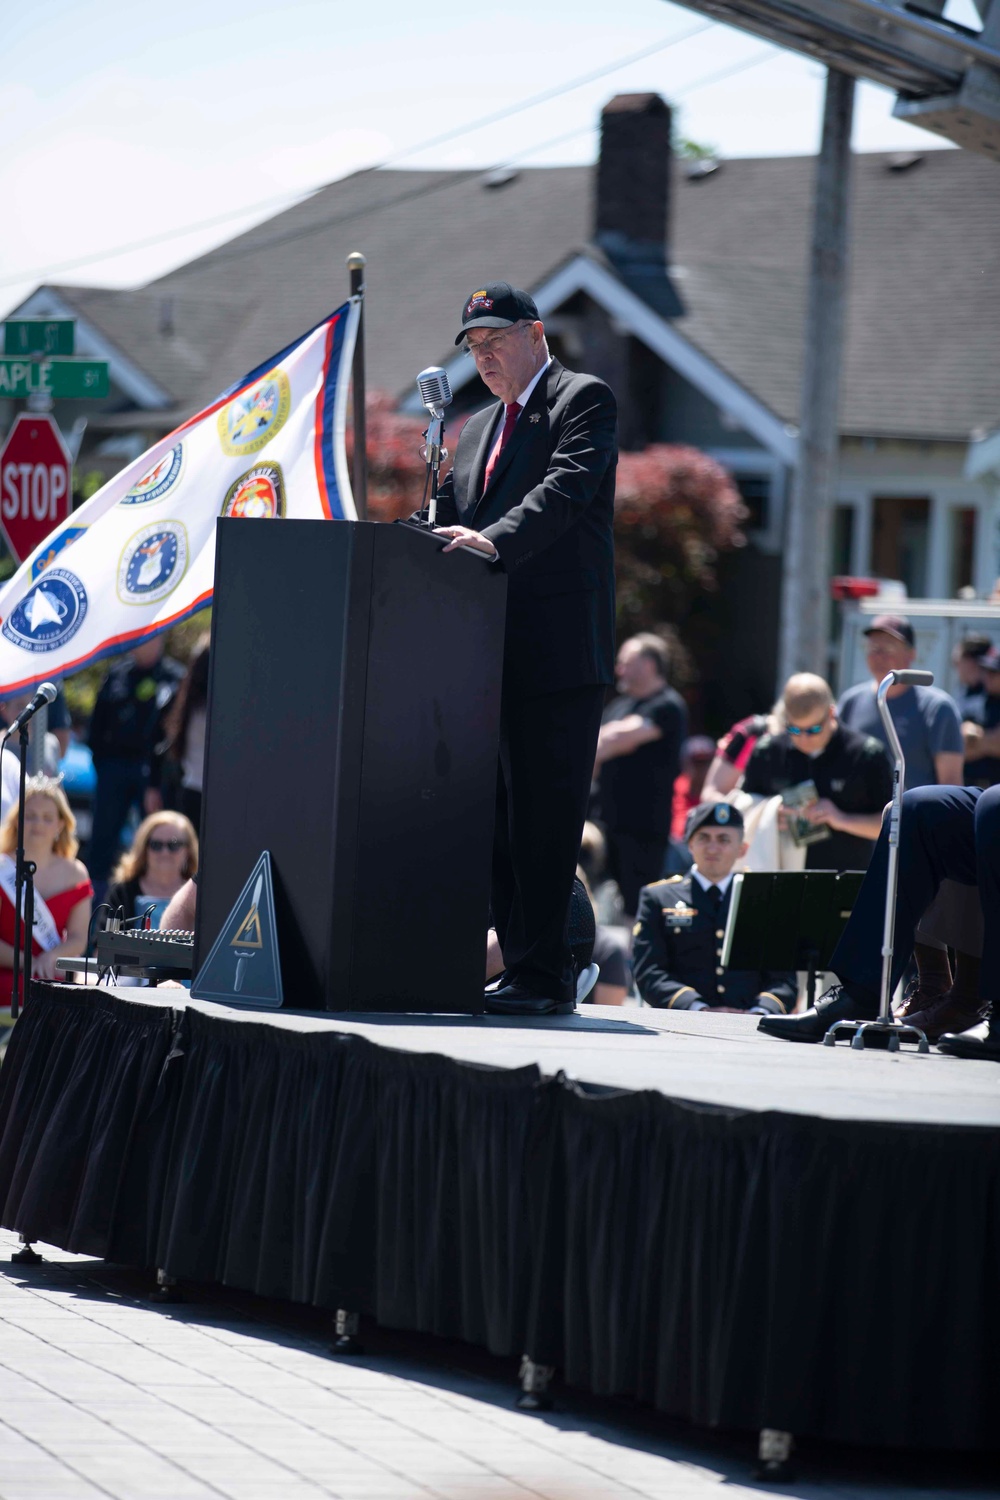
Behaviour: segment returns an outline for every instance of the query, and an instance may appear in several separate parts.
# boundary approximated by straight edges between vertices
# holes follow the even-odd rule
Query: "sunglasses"
[[[786,725],[787,733],[792,736],[814,736],[820,734],[826,726],[827,721],[825,718],[816,724],[806,727],[800,727],[792,725]]]
[[[163,840],[151,838],[147,846],[149,850],[156,852],[168,851],[172,853],[182,849],[186,849],[188,845],[186,840],[175,839]]]

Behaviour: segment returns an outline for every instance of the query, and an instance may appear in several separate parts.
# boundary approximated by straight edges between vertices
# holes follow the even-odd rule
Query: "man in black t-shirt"
[[[89,739],[96,776],[93,828],[87,865],[99,896],[103,896],[105,884],[119,849],[119,834],[132,806],[139,807],[140,815],[158,811],[163,803],[149,785],[150,764],[156,744],[162,735],[163,717],[184,675],[184,667],[164,655],[164,637],[159,635],[134,647],[130,653],[113,661],[96,700],[90,724]]]
[[[818,796],[802,812],[809,822],[827,827],[829,836],[807,846],[806,869],[866,870],[881,828],[882,813],[892,794],[892,767],[887,751],[878,740],[839,726],[830,686],[818,675],[802,673],[790,678],[782,695],[786,728],[781,734],[764,736],[757,744],[747,764],[742,790],[770,797],[807,782],[814,782]]]
[[[668,685],[669,653],[665,642],[654,634],[640,634],[624,642],[616,659],[616,680],[620,695],[606,709],[597,747],[596,772],[598,778],[600,814],[607,841],[609,874],[618,882],[628,915],[636,914],[640,887],[659,879],[670,838],[674,781],[678,773],[681,746],[687,734],[687,713],[682,698]]]
[[[961,708],[963,720],[962,728],[965,747],[964,781],[966,785],[984,789],[1000,783],[1000,650],[992,646],[978,657],[976,664],[981,677],[982,695]]]

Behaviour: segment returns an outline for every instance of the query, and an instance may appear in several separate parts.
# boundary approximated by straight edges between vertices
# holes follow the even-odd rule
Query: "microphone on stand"
[[[417,385],[421,401],[431,418],[425,436],[424,456],[431,476],[431,489],[428,507],[428,523],[433,527],[436,523],[436,512],[439,471],[442,460],[447,457],[447,450],[442,447],[444,425],[443,420],[444,410],[453,400],[448,373],[442,367],[429,367],[418,374]]]
[[[4,737],[8,738],[30,721],[39,709],[52,703],[57,695],[57,689],[52,682],[44,682],[40,686],[32,699],[9,727]]]
[[[1,752],[12,734],[19,731],[20,745],[17,827],[17,841],[15,855],[15,886],[14,945],[12,971],[11,1018],[17,1020],[22,999],[26,997],[30,987],[34,906],[33,877],[36,865],[25,858],[24,841],[24,827],[28,746],[27,724],[38,711],[56,699],[57,689],[50,681],[40,685],[31,701],[7,730],[0,744]],[[22,913],[24,945],[23,972],[21,964],[22,932]]]
[[[443,415],[443,409],[450,404],[453,398],[448,375],[444,369],[439,367],[429,367],[420,373],[417,378],[418,389],[423,405],[435,417]]]

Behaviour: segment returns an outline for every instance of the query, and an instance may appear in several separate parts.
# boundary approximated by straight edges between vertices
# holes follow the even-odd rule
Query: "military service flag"
[[[360,306],[353,298],[310,331],[249,374],[127,466],[40,544],[0,594],[0,698],[28,690],[43,680],[71,673],[105,656],[121,652],[165,630],[212,602],[216,519],[220,516],[275,519],[354,519],[356,515],[348,476],[344,438],[348,384]]]

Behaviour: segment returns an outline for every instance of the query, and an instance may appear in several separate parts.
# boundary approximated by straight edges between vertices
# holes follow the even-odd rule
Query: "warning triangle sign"
[[[280,1008],[284,1002],[275,914],[270,852],[264,850],[191,986],[192,998],[257,1008]]]

